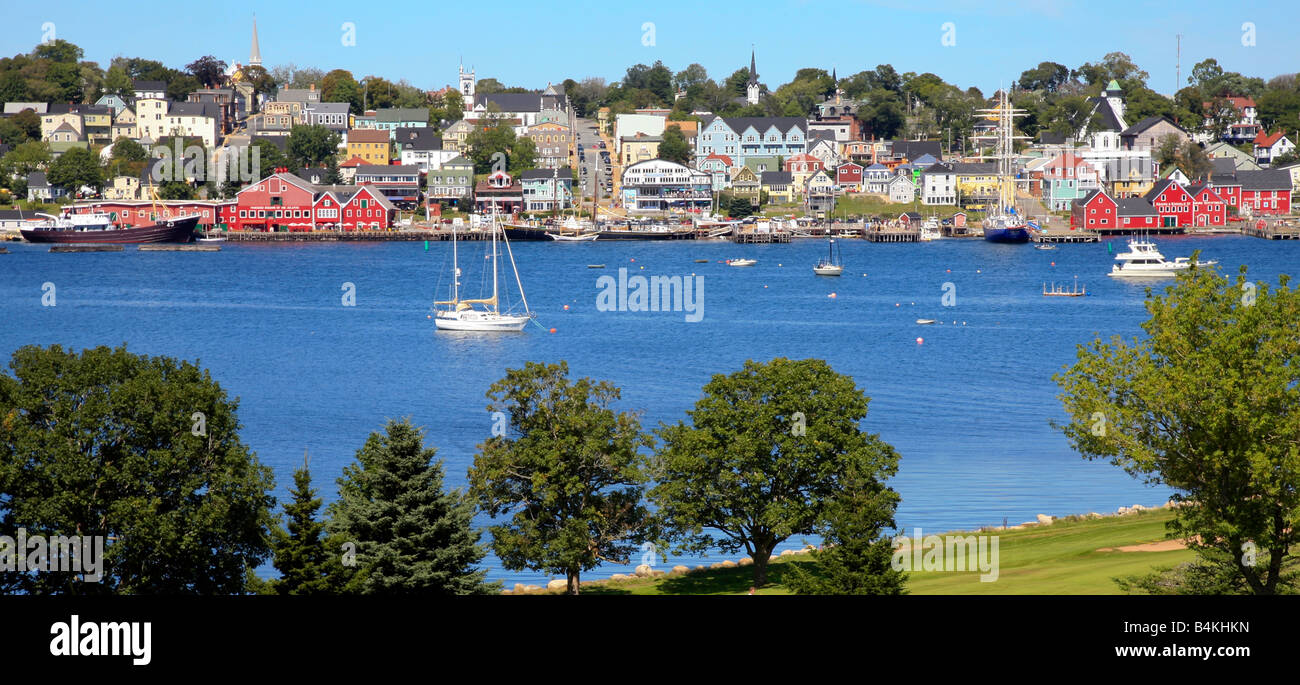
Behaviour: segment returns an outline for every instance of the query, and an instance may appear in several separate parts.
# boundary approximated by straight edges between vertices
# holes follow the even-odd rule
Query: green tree
[[[691,159],[691,149],[680,127],[669,124],[664,132],[663,138],[659,147],[659,158],[681,164],[688,164]]]
[[[311,484],[310,472],[305,459],[304,464],[294,471],[294,486],[290,491],[291,501],[284,504],[284,515],[287,520],[285,528],[278,526],[272,530],[273,563],[281,577],[269,583],[270,592],[283,595],[308,595],[337,594],[343,591],[342,581],[345,577],[341,556],[333,552],[328,544],[324,523],[316,519],[322,504]]]
[[[264,140],[257,140],[251,145],[257,148],[259,167],[259,178],[266,178],[273,174],[276,168],[289,166],[289,160],[272,141]]]
[[[692,423],[660,427],[658,433],[664,444],[656,456],[654,476],[658,484],[650,491],[664,535],[684,550],[702,552],[713,547],[732,552],[743,548],[753,560],[754,583],[759,587],[766,583],[767,565],[773,548],[793,535],[814,533],[828,518],[830,502],[845,489],[850,473],[862,478],[885,479],[897,469],[898,454],[876,435],[863,433],[858,425],[866,415],[869,401],[849,377],[835,373],[824,361],[777,358],[767,363],[747,361],[741,370],[729,375],[715,375],[689,415]]]
[[[26,140],[41,140],[41,127],[40,116],[29,108],[27,108],[7,119],[20,129]],[[24,141],[13,141],[14,144]]]
[[[813,564],[796,564],[784,578],[784,584],[797,594],[836,595],[870,595],[903,594],[906,574],[893,568],[894,546],[886,531],[896,528],[894,516],[900,496],[872,474],[862,475],[850,472],[844,476],[844,488],[827,507],[827,520],[821,528],[824,546],[811,554]],[[879,476],[893,476],[891,471]]]
[[[158,195],[160,199],[169,200],[187,200],[195,198],[195,193],[193,187],[186,182],[182,181],[171,181],[163,184],[158,191]]]
[[[103,171],[95,154],[84,148],[71,148],[62,154],[49,165],[48,180],[51,185],[62,187],[74,193],[84,186],[99,188],[103,183]]]
[[[319,125],[294,125],[286,142],[289,158],[296,167],[320,166],[325,160],[333,157],[337,152],[341,138],[339,134]]]
[[[33,140],[21,143],[8,152],[0,161],[0,174],[7,176],[16,175],[24,178],[32,172],[45,167],[50,163],[51,153],[47,143]]]
[[[481,123],[467,135],[465,143],[469,150],[469,159],[475,163],[475,173],[491,173],[493,160],[496,153],[510,154],[516,137],[512,127],[504,120],[489,114],[486,122]]]
[[[508,158],[508,169],[510,173],[517,176],[521,172],[535,168],[537,152],[535,142],[530,137],[518,137],[509,145]]]
[[[361,114],[363,102],[361,87],[348,70],[336,69],[325,74],[321,83],[321,96],[323,102],[349,103],[351,114]]]
[[[1059,427],[1085,459],[1107,459],[1138,479],[1174,489],[1174,517],[1168,527],[1170,536],[1186,540],[1212,575],[1233,577],[1253,594],[1272,594],[1295,590],[1297,545],[1300,541],[1300,453],[1294,448],[1300,438],[1300,388],[1296,385],[1294,364],[1300,353],[1296,324],[1300,319],[1300,293],[1288,287],[1283,275],[1277,288],[1249,281],[1243,265],[1234,285],[1214,268],[1190,268],[1162,295],[1148,295],[1143,339],[1097,339],[1079,348],[1076,363],[1055,377],[1070,422]]]
[[[130,354],[125,347],[101,347],[74,352],[55,347],[22,346],[8,364],[14,375],[0,374],[0,530],[13,531],[21,527],[31,534],[105,536],[103,578],[99,583],[69,582],[68,574],[0,574],[0,591],[39,594],[229,594],[243,592],[246,574],[268,555],[267,533],[271,520],[273,476],[238,438],[237,404],[206,371],[189,362]]]
[[[221,84],[227,65],[224,61],[218,59],[213,56],[209,55],[201,57],[186,66],[186,71],[203,86],[211,88]]]
[[[340,498],[329,506],[328,530],[340,541],[354,544],[358,569],[352,585],[362,594],[422,594],[445,595],[485,594],[500,590],[497,584],[484,583],[485,570],[473,568],[486,554],[478,544],[480,533],[472,527],[473,508],[470,500],[458,490],[443,491],[443,462],[434,460],[436,449],[424,447],[424,433],[407,420],[387,422],[384,434],[372,433],[356,455],[356,463],[346,467],[338,481]]]
[[[608,560],[624,564],[644,531],[648,516],[642,502],[647,460],[637,449],[651,445],[634,414],[616,412],[609,406],[621,396],[614,385],[585,378],[570,383],[566,361],[555,364],[526,363],[524,369],[507,369],[505,378],[491,385],[489,410],[508,417],[512,435],[495,435],[481,444],[469,473],[470,491],[482,510],[494,517],[510,516],[506,522],[490,527],[494,551],[508,570],[530,569],[566,575],[569,594],[578,594],[580,574]]]

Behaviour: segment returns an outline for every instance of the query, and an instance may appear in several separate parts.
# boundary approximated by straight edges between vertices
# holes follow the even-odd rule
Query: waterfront
[[[826,243],[809,239],[786,245],[738,245],[722,242],[516,244],[515,253],[530,302],[542,325],[522,334],[490,336],[436,333],[426,315],[452,246],[444,244],[396,243],[225,245],[220,253],[123,252],[60,255],[39,246],[15,245],[0,260],[0,351],[6,358],[22,344],[83,346],[127,344],[133,352],[198,359],[240,404],[244,440],[275,473],[280,499],[305,448],[311,450],[314,482],[328,501],[334,497],[334,480],[364,440],[388,418],[411,415],[446,462],[449,485],[462,486],[475,447],[491,430],[484,392],[508,367],[567,358],[573,374],[608,379],[623,388],[623,407],[644,409],[643,426],[682,419],[711,374],[736,370],[746,358],[820,357],[854,378],[873,401],[865,426],[899,449],[902,469],[892,484],[902,493],[899,526],[939,530],[1026,521],[1041,513],[1061,515],[1164,502],[1168,492],[1145,488],[1111,465],[1083,462],[1047,422],[1062,415],[1051,378],[1093,334],[1139,334],[1144,285],[1106,278],[1111,260],[1106,243],[1065,245],[1051,251],[966,241],[887,245],[842,241],[845,276],[819,279],[810,272]],[[689,324],[681,312],[647,313],[597,311],[597,280],[623,266],[633,275],[705,276],[703,319]],[[1187,256],[1197,247],[1231,274],[1247,262],[1255,279],[1271,282],[1298,264],[1294,244],[1236,236],[1160,238],[1166,256]],[[1042,283],[1072,283],[1076,274],[1090,297],[1043,298]],[[545,580],[541,574],[504,572],[488,557],[489,577],[512,583]],[[732,270],[718,261],[740,256],[759,260],[753,268]],[[342,307],[343,283],[355,283],[356,307]],[[57,288],[57,306],[41,306],[45,282]],[[609,565],[587,576],[602,577],[628,569]],[[943,307],[941,297],[954,292],[955,307]],[[800,547],[805,539],[797,536],[779,549]],[[918,327],[921,317],[943,323]]]

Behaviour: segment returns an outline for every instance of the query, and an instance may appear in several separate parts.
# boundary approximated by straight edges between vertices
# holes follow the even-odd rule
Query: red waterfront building
[[[239,191],[229,225],[232,231],[386,230],[393,225],[396,213],[394,205],[374,186],[332,186],[312,184],[282,168],[272,175]]]

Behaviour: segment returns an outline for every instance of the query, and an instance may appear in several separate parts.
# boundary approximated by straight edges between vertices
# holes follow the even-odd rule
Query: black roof
[[[135,80],[133,83],[133,90],[138,91],[166,91],[166,83],[161,81]]]
[[[1184,129],[1166,115],[1155,115],[1144,119],[1130,126],[1121,133],[1122,136],[1135,136],[1162,121],[1166,121],[1172,126],[1186,134],[1186,130]]]
[[[908,141],[901,140],[892,142],[891,148],[893,153],[911,160],[917,159],[926,154],[930,154],[937,160],[943,161],[943,155],[940,141]]]
[[[760,174],[760,183],[765,184],[787,184],[792,182],[792,173],[783,171],[765,171]]]
[[[563,180],[572,180],[572,169],[568,166],[557,169],[532,169],[523,171],[518,177],[522,180],[544,179],[548,180],[555,178]]]
[[[778,130],[787,133],[794,127],[806,132],[808,127],[806,119],[799,117],[724,117],[724,122],[734,131],[738,134],[751,126],[757,131],[765,131],[774,127]]]
[[[1089,98],[1094,104],[1093,112],[1100,115],[1101,124],[1099,130],[1106,130],[1119,131],[1123,130],[1119,116],[1114,110],[1108,100],[1102,97]]]
[[[1064,144],[1066,140],[1066,136],[1062,134],[1058,134],[1050,131],[1045,130],[1040,132],[1038,142],[1041,144],[1056,145]]]
[[[1236,177],[1243,190],[1292,190],[1292,186],[1290,174],[1287,170],[1279,169],[1248,171],[1240,170],[1236,173]]]
[[[432,128],[424,127],[401,127],[394,130],[395,141],[399,146],[411,148],[417,150],[442,150],[442,139]]]
[[[1135,197],[1131,198],[1120,198],[1115,200],[1117,205],[1117,213],[1121,216],[1155,216],[1158,214],[1153,205],[1144,198]]]

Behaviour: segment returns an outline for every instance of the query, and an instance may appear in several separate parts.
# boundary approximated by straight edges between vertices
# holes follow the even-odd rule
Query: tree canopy
[[[778,358],[766,363],[747,361],[741,370],[728,375],[717,374],[703,387],[704,395],[687,414],[692,422],[663,426],[657,432],[663,444],[656,456],[650,499],[658,506],[657,518],[665,537],[684,551],[745,550],[752,559],[755,585],[764,585],[769,557],[776,546],[793,535],[814,533],[828,519],[829,503],[846,490],[850,474],[864,482],[885,480],[897,470],[898,454],[876,435],[864,433],[858,425],[867,414],[868,400],[849,377],[835,373],[824,361]]]
[[[1296,588],[1296,546],[1300,541],[1300,493],[1296,486],[1300,465],[1300,394],[1294,365],[1300,357],[1300,296],[1283,275],[1276,288],[1249,280],[1244,265],[1234,281],[1223,278],[1216,268],[1192,267],[1162,294],[1149,294],[1143,338],[1100,340],[1079,347],[1076,363],[1055,377],[1069,421],[1060,428],[1085,459],[1106,459],[1136,478],[1173,489],[1176,505],[1168,533],[1198,552],[1195,576],[1220,579],[1208,585],[1259,594],[1275,594]]]

